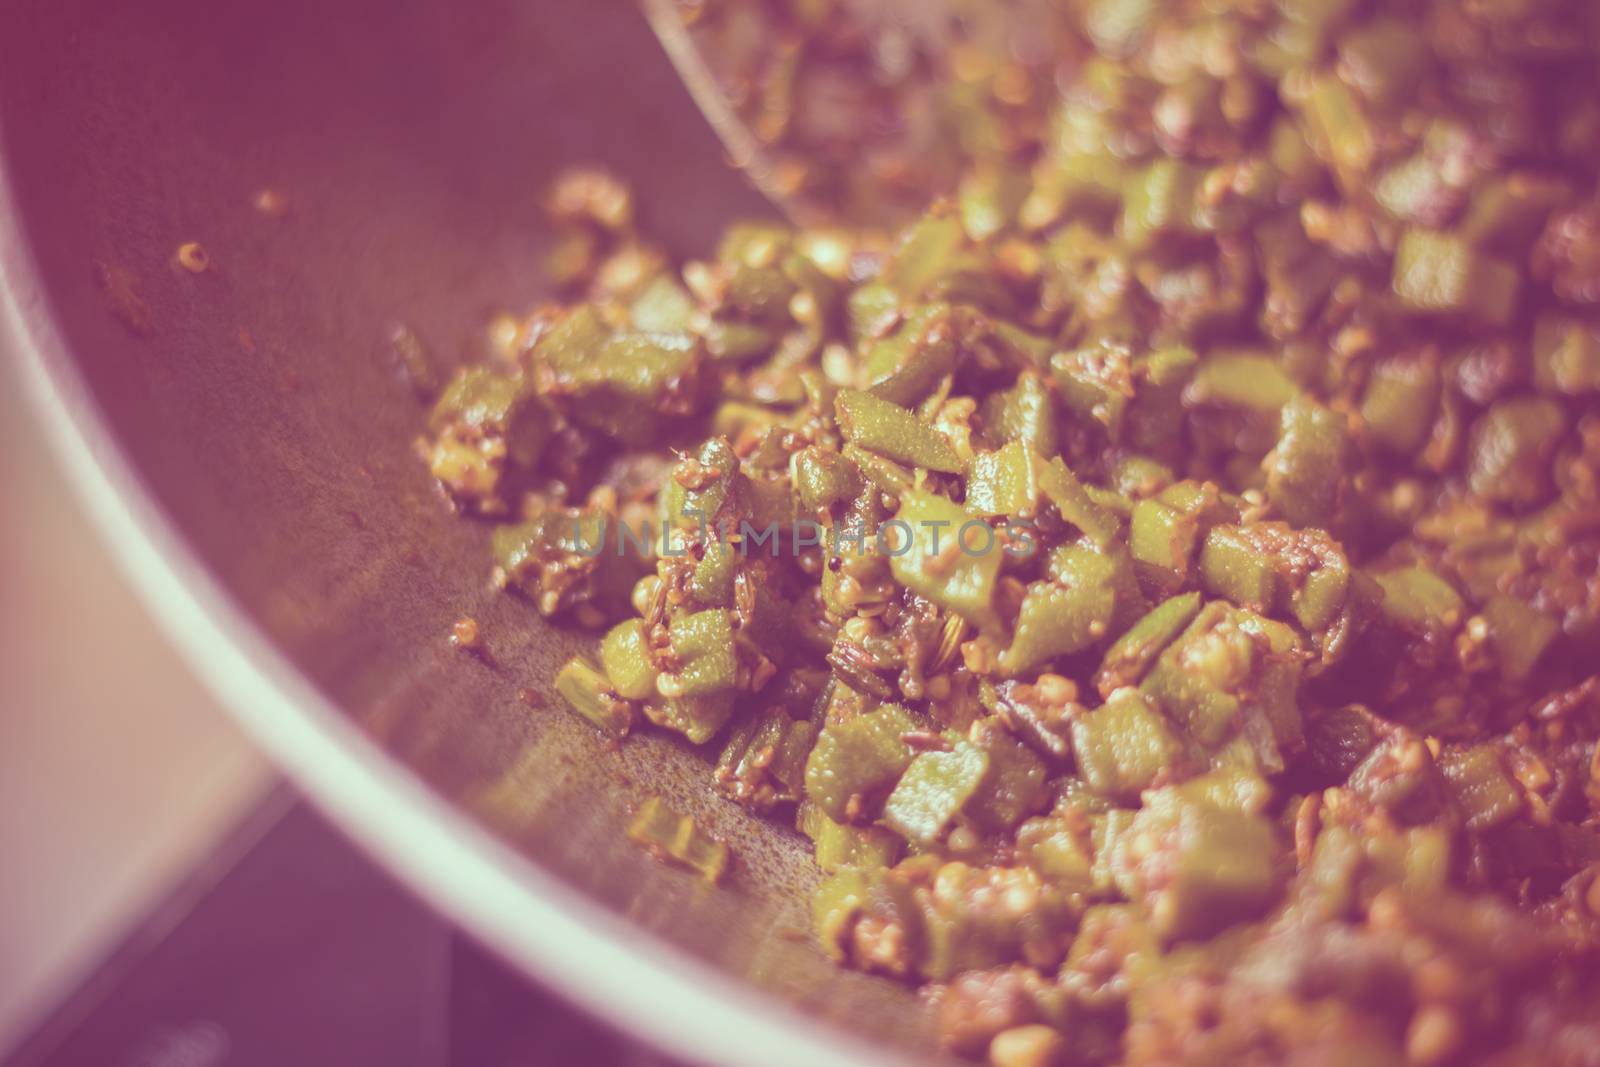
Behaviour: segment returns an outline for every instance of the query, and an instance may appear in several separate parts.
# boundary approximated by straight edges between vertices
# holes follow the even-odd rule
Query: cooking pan
[[[800,838],[710,795],[703,755],[661,736],[640,736],[615,749],[547,698],[552,669],[581,639],[545,626],[528,604],[488,589],[487,529],[451,516],[411,451],[423,409],[386,340],[396,323],[414,330],[441,371],[474,353],[495,310],[526,310],[546,299],[540,189],[563,166],[599,162],[636,184],[646,225],[678,255],[705,253],[724,221],[773,211],[732,169],[633,5],[625,0],[283,0],[270,4],[2,0],[0,21],[0,341],[15,354],[72,481],[163,625],[257,741],[354,837],[466,930],[545,985],[685,1060],[728,1065],[928,1061],[927,1014],[908,989],[833,969],[805,935],[807,890],[817,876]],[[716,889],[653,861],[620,833],[630,810],[651,793],[701,820],[735,849],[734,876]],[[460,615],[478,618],[486,645],[480,656],[453,649],[445,638]],[[183,243],[202,244],[212,267],[194,274],[173,261]]]

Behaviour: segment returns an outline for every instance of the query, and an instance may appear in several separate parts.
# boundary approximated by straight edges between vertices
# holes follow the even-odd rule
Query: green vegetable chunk
[[[674,673],[658,680],[658,689],[669,690],[669,696],[695,696],[731,689],[735,684],[738,665],[734,650],[732,620],[729,612],[720,608],[679,616],[671,621],[669,628],[672,651],[680,665]]]
[[[915,757],[884,804],[883,822],[910,842],[925,846],[934,843],[941,837],[977,790],[989,768],[989,756],[980,749],[965,742],[957,742],[950,751],[925,752]]]
[[[915,753],[903,736],[919,727],[909,712],[899,705],[887,704],[872,711],[823,728],[808,759],[805,774],[805,795],[828,817],[840,823],[857,823],[868,817],[873,802],[883,798],[909,766]]]
[[[1523,807],[1523,795],[1520,788],[1504,767],[1499,754],[1493,747],[1485,745],[1451,751],[1441,756],[1440,767],[1453,799],[1461,811],[1469,829],[1481,831],[1501,825],[1515,817]]]
[[[633,719],[633,707],[613,691],[610,681],[591,661],[580,655],[569,660],[558,673],[554,682],[554,688],[572,708],[607,735],[617,738],[625,736],[630,730]]]
[[[631,619],[618,624],[607,633],[601,644],[601,660],[604,670],[616,692],[627,700],[645,700],[655,696],[658,672],[648,640],[646,623],[641,619]]]
[[[1013,442],[994,452],[981,453],[974,457],[967,476],[965,507],[977,515],[1033,515],[1039,499],[1038,463],[1031,449],[1025,444]]]
[[[1184,802],[1169,790],[1152,797],[1117,842],[1113,864],[1119,885],[1129,898],[1139,902],[1155,934],[1165,942],[1205,937],[1257,914],[1274,898],[1280,886],[1279,845],[1272,825],[1263,818],[1200,803]],[[1134,842],[1158,841],[1156,851],[1141,855]]]
[[[962,468],[961,460],[942,434],[911,411],[869,393],[841,390],[836,400],[836,411],[841,431],[848,441],[864,449],[913,466],[957,474]]]
[[[1022,602],[1012,642],[1002,655],[1002,666],[1007,673],[1017,676],[1056,657],[1078,652],[1097,644],[1110,632],[1119,607],[1118,570],[1117,562],[1087,547],[1065,546],[1058,550],[1056,572],[1052,581],[1031,583]]]
[[[721,880],[728,867],[730,854],[726,845],[700,830],[691,818],[673,813],[659,798],[651,796],[645,801],[626,830],[629,839],[661,857],[696,871],[708,882],[715,883]]]
[[[893,866],[904,850],[905,844],[901,837],[880,827],[842,824],[830,819],[811,801],[801,801],[797,815],[797,827],[813,840],[816,863],[824,872],[834,873],[850,867],[879,868]]]
[[[1461,315],[1492,325],[1506,326],[1516,313],[1520,292],[1520,273],[1510,264],[1478,250],[1460,236],[1412,228],[1403,234],[1395,257],[1392,283],[1394,292],[1404,305],[1420,313]]]
[[[1080,773],[1093,791],[1120,801],[1136,800],[1139,793],[1173,774],[1183,758],[1183,744],[1173,727],[1134,689],[1122,689],[1113,693],[1105,705],[1075,719],[1072,726],[1073,748]]]
[[[993,595],[1004,553],[986,522],[943,497],[920,491],[909,491],[901,496],[900,507],[894,518],[901,525],[891,528],[901,541],[890,549],[892,574],[901,585],[983,627],[994,624]]]
[[[1193,592],[1170,598],[1151,610],[1124,633],[1106,652],[1096,676],[1096,685],[1103,697],[1109,697],[1112,692],[1125,686],[1137,685],[1156,658],[1194,619],[1201,607],[1201,593]]]

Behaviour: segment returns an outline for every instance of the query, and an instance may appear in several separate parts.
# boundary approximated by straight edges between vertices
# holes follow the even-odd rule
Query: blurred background
[[[66,486],[24,396],[14,362],[0,357],[0,857],[0,1050],[0,1059],[101,961],[269,792],[274,775],[194,680],[134,598]]]

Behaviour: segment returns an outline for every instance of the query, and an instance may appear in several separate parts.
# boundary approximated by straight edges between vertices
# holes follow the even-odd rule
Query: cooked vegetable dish
[[[1044,129],[965,148],[959,183],[900,235],[755,223],[732,228],[707,260],[675,265],[639,232],[627,189],[594,171],[570,174],[549,195],[563,303],[493,324],[491,357],[453,379],[432,412],[425,460],[462,512],[492,521],[496,575],[540,613],[595,630],[599,647],[562,668],[555,689],[603,734],[672,730],[712,754],[711,784],[734,803],[798,825],[827,875],[814,897],[816,937],[839,963],[927,987],[944,1041],[1003,1067],[1055,1064],[1589,1064],[1600,1056],[1600,258],[1600,6],[1589,0],[1070,0]],[[690,824],[653,805],[632,832],[656,849],[715,878],[727,855]],[[815,0],[781,41],[801,58],[838,5]],[[727,21],[764,5],[704,2],[704,19]]]

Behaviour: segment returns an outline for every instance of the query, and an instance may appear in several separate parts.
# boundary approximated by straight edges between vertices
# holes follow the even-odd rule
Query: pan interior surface
[[[496,309],[524,311],[552,297],[542,271],[540,192],[559,169],[584,162],[605,165],[636,185],[646,226],[678,255],[702,254],[725,221],[773,212],[734,172],[631,3],[388,0],[223,7],[188,0],[126,5],[20,0],[0,13],[0,204],[5,266],[41,297],[17,314],[49,325],[32,338],[46,378],[83,392],[90,435],[105,441],[192,562],[313,695],[387,755],[374,781],[426,786],[396,789],[381,848],[415,878],[429,868],[428,841],[450,841],[527,897],[529,922],[550,911],[552,885],[612,922],[589,922],[582,945],[679,961],[700,1017],[677,1019],[673,1050],[732,1063],[712,1035],[734,1015],[772,1042],[765,1062],[802,1062],[783,1043],[837,1037],[839,1055],[870,1058],[875,1048],[928,1053],[925,1013],[908,989],[833,968],[804,936],[813,866],[801,839],[710,794],[704,756],[661,736],[640,736],[615,749],[548,697],[553,669],[582,639],[544,626],[531,605],[488,588],[488,529],[452,518],[411,450],[424,410],[386,340],[394,323],[413,329],[441,370],[472,355]],[[621,834],[630,810],[652,793],[701,821],[737,854],[732,878],[716,889],[653,861]],[[512,907],[457,917],[532,973],[556,985],[601,958],[556,961]],[[648,1009],[649,981],[624,970],[587,982],[588,1002],[624,1025]],[[486,651],[467,656],[445,640],[461,615],[478,618]],[[325,768],[278,751],[314,796],[337,788]],[[420,879],[433,899],[470,911],[469,892],[440,892],[458,873],[445,868]],[[207,249],[212,269],[192,274],[173,261],[187,241]],[[370,843],[378,832],[345,812],[347,829]],[[260,210],[263,189],[278,195],[285,210]],[[727,1000],[724,988],[758,989],[764,996]]]

